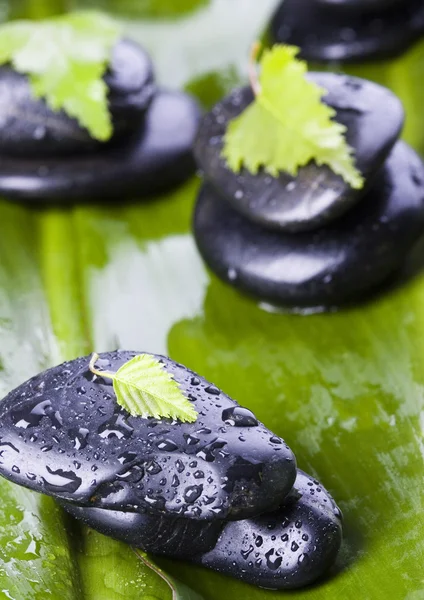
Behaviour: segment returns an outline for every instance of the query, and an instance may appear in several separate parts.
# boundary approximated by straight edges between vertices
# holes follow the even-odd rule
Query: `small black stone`
[[[0,405],[0,475],[29,488],[82,506],[134,512],[207,521],[247,517],[275,507],[287,496],[297,475],[294,455],[286,445],[272,443],[270,430],[258,422],[244,430],[247,442],[240,440],[240,429],[236,427],[223,428],[222,411],[239,405],[222,392],[218,396],[207,393],[210,383],[186,368],[167,358],[158,356],[164,367],[176,380],[187,397],[191,398],[198,413],[197,422],[189,423],[164,419],[132,417],[118,405],[111,381],[94,376],[89,369],[89,357],[79,358],[44,372],[12,391]],[[139,353],[124,351],[101,354],[102,367],[114,372]],[[205,476],[200,480],[194,476],[200,468]],[[196,386],[190,384],[194,376],[201,382]]]
[[[213,550],[199,558],[200,564],[257,586],[270,589],[289,589],[302,587],[308,585],[324,574],[334,564],[342,539],[341,512],[328,492],[316,480],[299,470],[293,489],[282,506],[278,510],[248,520],[231,522],[226,524],[218,541]]]
[[[217,521],[207,521],[157,515],[153,516],[146,513],[117,511],[95,508],[82,507],[66,501],[58,500],[59,504],[74,517],[102,534],[119,540],[153,554],[175,557],[182,559],[190,559],[211,550],[215,545],[225,522]]]
[[[194,231],[198,247],[206,262],[222,279],[262,300],[273,304],[291,307],[331,307],[354,301],[379,285],[401,265],[406,254],[424,231],[424,165],[415,152],[403,142],[398,142],[382,169],[373,187],[360,203],[337,221],[322,229],[306,233],[290,234],[268,231],[249,221],[229,206],[210,185],[204,186],[200,193],[194,217]]]
[[[399,56],[416,42],[421,36],[424,30],[424,5],[422,0],[402,0],[392,3],[383,10],[379,10],[380,0],[373,0],[374,12],[365,11],[363,6],[368,0],[357,2],[356,10],[343,10],[334,6],[335,2],[311,0],[284,0],[271,21],[270,36],[273,41],[297,45],[301,48],[302,56],[309,61],[322,62],[350,62],[391,58]]]
[[[125,198],[131,195],[143,197],[161,192],[184,181],[195,169],[192,148],[200,117],[200,110],[197,102],[188,95],[178,92],[161,91],[155,95],[144,118],[144,123],[134,125],[133,137],[89,154],[54,158],[35,159],[0,156],[0,194],[10,198],[63,202],[85,199]]]
[[[153,67],[149,56],[142,48],[132,42],[124,40],[116,45],[113,53],[110,71],[104,76],[109,89],[109,105],[114,131],[113,139],[109,143],[100,142],[92,138],[87,130],[80,126],[78,122],[63,111],[52,111],[43,99],[35,99],[27,77],[16,72],[9,66],[0,67],[0,157],[32,158],[65,156],[100,151],[122,137],[131,136],[134,131],[141,127],[143,118],[155,91],[153,79]]]
[[[231,171],[222,155],[225,133],[229,122],[240,114],[253,101],[253,94],[249,87],[234,92],[218,104],[202,120],[194,147],[195,157],[206,179],[210,181],[223,197],[227,198],[234,208],[250,219],[269,228],[290,231],[304,231],[317,228],[340,216],[360,199],[365,190],[355,190],[327,166],[318,167],[314,161],[300,169],[296,178],[282,172],[277,179],[262,171],[254,175],[244,168],[238,175]],[[362,79],[328,73],[309,73],[310,80],[329,91],[324,100],[337,111],[336,120],[347,127],[346,141],[354,148],[357,168],[363,173],[369,186],[375,174],[386,158],[398,138],[403,125],[404,115],[402,105],[396,96],[384,87]]]

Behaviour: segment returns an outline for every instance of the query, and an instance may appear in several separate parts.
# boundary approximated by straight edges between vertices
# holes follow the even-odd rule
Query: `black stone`
[[[371,12],[378,11],[384,11],[395,6],[399,7],[406,2],[403,0],[316,0],[318,5],[322,5],[327,7],[331,6],[331,7],[346,11],[358,11],[358,10]]]
[[[104,77],[109,89],[109,109],[111,114],[114,132],[111,142],[105,143],[93,139],[85,128],[81,127],[77,121],[62,111],[55,112],[48,107],[44,100],[34,98],[29,82],[27,77],[16,72],[9,66],[0,67],[0,156],[8,157],[32,158],[66,156],[83,153],[98,152],[126,136],[130,136],[142,127],[143,118],[155,91],[153,79],[153,66],[147,53],[139,46],[129,41],[121,41],[114,49],[110,72]]]
[[[278,510],[248,520],[231,522],[226,525],[214,549],[198,559],[202,565],[260,587],[271,589],[289,589],[302,587],[310,584],[320,577],[333,565],[340,547],[342,536],[341,513],[332,498],[319,482],[299,470],[294,487],[284,504]]]
[[[33,159],[0,156],[0,194],[10,198],[63,202],[85,199],[125,198],[132,195],[143,197],[161,192],[182,182],[194,172],[195,167],[192,152],[192,146],[198,126],[201,111],[194,99],[182,93],[164,91],[156,94],[146,114],[143,124],[135,126],[132,138],[91,154],[68,157]]]
[[[250,219],[269,228],[291,231],[304,231],[319,227],[340,216],[360,199],[365,190],[354,190],[339,176],[326,166],[319,167],[313,162],[300,169],[297,178],[282,172],[277,179],[262,171],[254,175],[244,168],[238,175],[231,171],[222,155],[225,134],[229,121],[238,116],[253,100],[253,95],[249,87],[236,91],[215,106],[213,110],[203,117],[194,147],[195,157],[207,180],[211,182],[223,197],[227,198],[234,208]],[[403,125],[404,115],[402,105],[398,98],[387,89],[374,83],[357,78],[327,73],[309,73],[311,80],[328,91],[325,101],[336,110],[336,120],[347,127],[347,141],[355,150],[356,164],[367,180],[367,186],[371,183],[374,175],[387,157],[398,138]]]
[[[188,423],[132,417],[118,406],[111,381],[95,377],[89,370],[89,356],[66,363],[40,374],[10,393],[0,406],[0,474],[14,482],[34,490],[84,506],[202,520],[217,520],[248,517],[276,506],[285,498],[294,483],[296,472],[295,459],[290,449],[261,424],[242,429],[226,425],[222,417],[224,410],[237,407],[237,403],[202,378],[168,358],[158,357],[194,404],[199,414],[196,423]],[[101,355],[100,366],[114,371],[138,353],[117,351]],[[201,383],[193,385],[193,378]]]
[[[282,505],[275,511],[241,521],[221,522],[209,522],[184,519],[159,517],[150,515],[81,507],[63,501],[59,502],[70,514],[101,533],[124,541],[151,553],[178,559],[187,559],[212,569],[261,587],[276,589],[287,589],[300,587],[310,584],[327,571],[335,561],[342,538],[341,512],[330,495],[319,482],[299,470],[294,486]]]
[[[270,36],[273,41],[300,46],[303,57],[309,61],[322,62],[351,62],[392,58],[399,56],[416,42],[424,33],[424,3],[420,0],[403,0],[374,13],[364,10],[362,5],[358,5],[356,11],[342,11],[329,2],[325,4],[316,0],[284,0],[272,19],[270,27]]]
[[[414,151],[403,142],[399,142],[392,152],[373,187],[360,203],[337,221],[327,227],[313,232],[293,234],[268,231],[249,221],[224,202],[210,185],[204,186],[200,193],[194,217],[194,231],[198,247],[206,262],[222,279],[264,301],[274,304],[297,308],[338,306],[358,299],[387,279],[402,263],[406,254],[424,231],[424,165]]]
[[[208,552],[214,547],[224,525],[221,521],[206,521],[146,514],[83,507],[59,499],[59,504],[71,515],[102,534],[119,540],[153,554],[175,557],[181,559],[189,559]]]

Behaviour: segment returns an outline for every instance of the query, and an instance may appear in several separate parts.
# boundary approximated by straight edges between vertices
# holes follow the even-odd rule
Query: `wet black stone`
[[[329,6],[345,11],[355,11],[360,10],[372,12],[375,11],[384,11],[395,6],[400,6],[405,3],[405,0],[316,0],[318,5]]]
[[[109,87],[109,104],[114,130],[113,142],[105,143],[93,139],[87,130],[79,125],[77,121],[62,111],[53,112],[42,99],[34,99],[27,77],[16,72],[9,66],[0,67],[0,157],[22,157],[31,158],[66,156],[76,153],[98,152],[109,145],[141,128],[143,118],[155,91],[153,76],[153,68],[150,58],[142,48],[130,41],[121,41],[114,49],[110,72],[104,78]]]
[[[371,3],[377,8],[374,12],[364,11],[365,0],[353,10],[341,10],[332,3],[313,0],[284,0],[272,19],[270,27],[270,36],[273,41],[301,46],[302,56],[309,61],[330,62],[350,62],[391,58],[399,56],[416,42],[424,32],[424,5],[421,0],[404,0],[396,2],[382,10],[378,8],[379,1],[375,0]]]
[[[215,106],[213,110],[203,117],[195,143],[195,157],[206,178],[234,208],[252,220],[269,228],[291,231],[302,231],[314,229],[340,216],[359,201],[365,190],[354,190],[327,166],[318,167],[314,161],[300,169],[297,178],[282,172],[277,179],[263,171],[254,176],[245,168],[238,174],[233,173],[222,156],[223,142],[228,122],[238,116],[253,100],[253,95],[249,87],[236,91]],[[328,73],[312,73],[308,76],[317,84],[328,91],[325,101],[337,111],[336,119],[347,127],[347,141],[355,150],[356,164],[370,185],[374,175],[386,158],[398,138],[403,125],[404,115],[401,103],[395,95],[385,88],[371,82],[356,78]]]
[[[88,507],[182,517],[198,520],[220,520],[228,518],[245,518],[276,506],[283,500],[292,487],[296,473],[295,457],[286,445],[271,442],[272,433],[262,424],[244,428],[246,441],[239,440],[240,429],[236,427],[223,428],[222,411],[239,406],[222,392],[212,394],[207,391],[212,385],[191,371],[165,357],[158,357],[191,399],[200,415],[194,424],[129,416],[116,402],[111,381],[93,376],[88,367],[89,356],[66,363],[42,373],[10,393],[0,406],[0,474],[14,482],[38,491]],[[102,367],[114,371],[138,353],[119,351],[101,355]],[[201,481],[195,475],[200,469],[205,476]],[[187,442],[192,438],[199,440],[195,445]],[[192,385],[193,376],[201,383]]]
[[[200,193],[194,217],[194,231],[198,247],[207,264],[223,279],[240,289],[270,303],[292,307],[333,307],[359,299],[386,279],[401,265],[406,254],[424,231],[424,165],[412,149],[400,141],[392,152],[373,187],[360,203],[337,221],[324,228],[313,232],[292,234],[268,231],[249,221],[224,202],[210,185],[204,186]]]
[[[164,191],[182,182],[194,172],[195,167],[192,152],[192,146],[198,126],[200,111],[198,104],[188,95],[178,92],[161,91],[155,95],[141,125],[135,128],[132,138],[90,154],[66,157],[35,159],[0,156],[0,194],[15,199],[63,202],[85,199],[105,199],[117,197],[121,199],[130,196],[143,197]]]
[[[204,566],[260,587],[272,589],[288,589],[306,586],[321,576],[333,565],[340,547],[342,536],[341,513],[329,494],[318,482],[299,470],[294,487],[284,504],[276,511],[243,521],[234,521],[226,524],[214,549],[199,558],[199,562]]]
[[[342,535],[341,513],[332,498],[319,482],[299,470],[294,486],[284,503],[276,510],[250,519],[229,522],[219,521],[209,522],[175,518],[156,517],[152,515],[79,507],[60,500],[61,505],[72,515],[86,524],[104,534],[126,542],[148,552],[179,559],[186,559],[258,586],[276,589],[288,589],[308,585],[326,572],[334,562],[340,546]]]
[[[223,527],[224,523],[216,520],[208,522],[174,517],[168,517],[132,512],[126,512],[84,507],[78,506],[66,501],[59,500],[60,505],[75,518],[103,534],[119,540],[153,554],[176,557],[182,559],[189,559],[209,551],[214,547]]]

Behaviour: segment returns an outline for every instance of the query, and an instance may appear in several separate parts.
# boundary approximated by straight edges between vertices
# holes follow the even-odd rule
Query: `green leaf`
[[[134,416],[162,418],[166,417],[177,419],[183,422],[195,422],[197,418],[197,413],[190,401],[186,398],[172,375],[165,370],[163,364],[150,354],[139,354],[120,367],[116,373],[105,371],[100,371],[95,368],[95,363],[98,358],[98,354],[93,354],[90,364],[91,371],[99,376],[112,379],[118,404]]]
[[[113,133],[107,98],[108,89],[103,79],[111,54],[112,49],[120,34],[120,28],[113,20],[99,12],[91,11],[81,11],[37,22],[25,21],[17,21],[0,25],[0,64],[11,63],[18,72],[28,75],[34,95],[45,99],[50,108],[55,111],[62,109],[70,116],[76,118],[81,125],[87,129],[92,137],[102,141],[107,141]]]
[[[319,165],[327,165],[354,188],[359,189],[364,186],[364,179],[354,165],[353,150],[346,142],[344,136],[346,127],[332,120],[336,111],[322,102],[322,98],[327,92],[306,79],[307,64],[295,58],[300,50],[292,46],[275,46],[270,50],[265,50],[261,64],[262,68],[258,92],[254,101],[241,115],[230,122],[225,136],[223,154],[230,168],[238,173],[243,166],[255,175],[261,167],[276,178],[281,170],[295,176],[298,169],[313,160]]]

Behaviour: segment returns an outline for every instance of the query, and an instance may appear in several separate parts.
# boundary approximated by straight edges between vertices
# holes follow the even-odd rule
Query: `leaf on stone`
[[[185,396],[178,384],[173,377],[154,356],[147,354],[141,354],[136,356],[122,366],[114,373],[107,371],[98,371],[94,366],[97,357],[96,353],[92,358],[90,365],[92,372],[103,377],[111,377],[118,404],[134,416],[177,419],[183,422],[195,422],[197,418],[197,413],[192,404]]]
[[[327,92],[306,78],[307,66],[305,62],[297,59],[298,48],[291,46],[277,46],[264,52],[258,92],[254,101],[242,114],[230,122],[224,140],[223,156],[232,170],[237,173],[244,167],[254,174],[262,168],[276,178],[281,170],[296,177],[299,168],[314,160],[319,165],[327,165],[354,188],[359,190],[364,184],[364,179],[355,166],[352,148],[347,144],[344,135],[347,128],[333,120],[336,111],[321,100]]]
[[[10,63],[16,71],[28,75],[34,95],[44,99],[52,110],[57,111],[62,109],[87,129],[92,137],[105,142],[112,136],[113,131],[107,97],[108,89],[103,77],[111,57],[112,50],[120,35],[120,27],[112,19],[101,13],[94,11],[80,11],[41,21],[17,21],[6,23],[0,26],[0,64]]]

